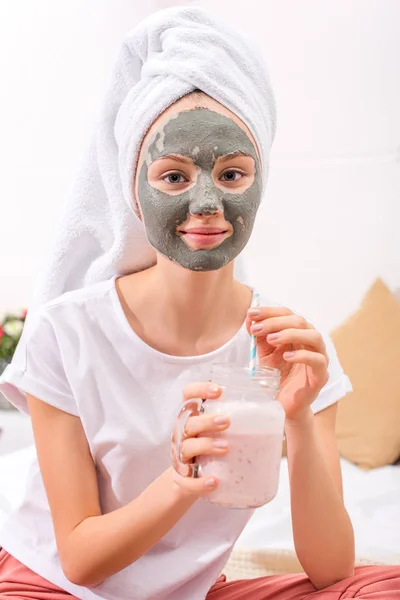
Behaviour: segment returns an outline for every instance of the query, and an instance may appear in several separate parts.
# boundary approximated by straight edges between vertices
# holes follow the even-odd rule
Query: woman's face
[[[182,267],[195,271],[209,271],[219,269],[231,262],[241,251],[249,240],[262,193],[262,180],[260,163],[254,140],[244,124],[228,110],[214,100],[206,98],[201,100],[201,106],[189,96],[175,103],[157,119],[145,137],[140,153],[135,185],[135,191],[149,241],[156,250]]]

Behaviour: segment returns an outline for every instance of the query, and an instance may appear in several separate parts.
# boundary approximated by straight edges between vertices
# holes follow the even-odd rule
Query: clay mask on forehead
[[[221,114],[205,108],[197,108],[192,110],[180,112],[172,117],[160,127],[149,141],[139,175],[138,186],[138,196],[149,241],[154,248],[166,257],[185,268],[196,271],[207,271],[219,269],[235,259],[249,240],[262,192],[262,181],[260,166],[255,147],[244,131],[231,119]],[[192,159],[197,171],[196,184],[179,194],[173,195],[155,188],[148,181],[148,168],[154,160],[170,154],[178,154]],[[192,215],[208,216],[213,214],[220,210],[233,229],[232,235],[224,240],[220,245],[212,249],[190,249],[176,230]],[[240,193],[236,190],[222,189],[216,186],[211,174],[217,158],[237,152],[252,156],[255,168],[254,179],[249,187]]]

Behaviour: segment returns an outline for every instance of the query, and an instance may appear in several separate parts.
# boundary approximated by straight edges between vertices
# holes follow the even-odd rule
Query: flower
[[[0,316],[0,323],[3,322],[15,319],[24,321],[26,319],[27,313],[27,309],[23,308],[22,308],[15,310],[11,313],[7,313],[3,315]]]
[[[16,311],[16,312],[4,314],[0,320],[0,365],[5,361],[10,363],[16,349],[23,330],[25,319],[25,314],[21,311]]]
[[[3,326],[3,332],[9,336],[13,338],[19,338],[22,332],[23,327],[23,323],[22,321],[17,319],[13,319],[6,322]]]

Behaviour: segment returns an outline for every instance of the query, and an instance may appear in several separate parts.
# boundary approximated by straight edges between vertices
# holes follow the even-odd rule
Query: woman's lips
[[[179,231],[179,235],[184,238],[185,242],[192,248],[208,248],[217,246],[224,240],[229,230],[213,227],[199,227],[181,231]]]

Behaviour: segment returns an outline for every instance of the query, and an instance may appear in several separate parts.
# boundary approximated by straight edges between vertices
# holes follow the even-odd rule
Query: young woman
[[[79,181],[86,214],[73,202],[66,229],[74,225],[75,239],[62,234],[57,257],[64,270],[53,268],[51,286],[62,278],[65,293],[36,310],[30,317],[14,361],[3,377],[6,395],[31,414],[38,457],[32,467],[24,502],[0,530],[0,598],[143,600],[272,600],[318,598],[396,598],[400,592],[400,568],[354,569],[354,543],[352,527],[343,503],[340,468],[334,433],[337,400],[349,389],[331,343],[303,318],[263,297],[260,308],[252,308],[253,290],[233,277],[234,262],[250,237],[266,177],[268,149],[273,136],[274,107],[264,81],[257,77],[258,59],[237,34],[228,31],[198,9],[177,9],[151,17],[132,34],[132,44],[117,78],[120,95],[108,100],[115,110],[105,111],[102,134],[85,184]],[[189,478],[176,473],[170,463],[171,439],[183,398],[218,399],[222,389],[208,378],[214,362],[245,365],[249,348],[249,331],[257,335],[259,364],[279,367],[282,376],[279,400],[285,410],[294,540],[305,574],[226,583],[222,573],[234,544],[253,511],[228,509],[203,501],[219,485],[216,476]],[[197,456],[230,454],[223,439],[208,436],[229,429],[229,419],[200,415],[189,418],[181,450],[183,460],[189,463]],[[136,234],[123,219],[124,192],[156,255],[155,265],[139,269],[140,258],[129,253],[129,237]],[[157,115],[134,146],[131,133],[143,115],[130,110],[128,94],[139,86],[135,111],[145,89],[158,93]],[[166,103],[160,65],[177,79],[195,78],[184,93],[177,89]],[[209,41],[216,54],[225,47],[229,52],[202,65],[208,54],[198,41]],[[114,252],[119,242],[130,274],[121,275],[120,251]],[[217,100],[219,85],[231,91],[224,103]],[[175,62],[170,49],[178,48],[187,63]],[[227,60],[225,79],[220,81],[222,61]],[[100,262],[107,255],[112,277]],[[109,208],[99,219],[95,208]],[[238,96],[237,111],[227,108]],[[197,85],[199,70],[205,74],[201,86]],[[140,69],[131,80],[140,53]],[[86,254],[77,253],[84,238]],[[258,93],[247,97],[251,84]],[[257,109],[267,116],[256,119]]]

